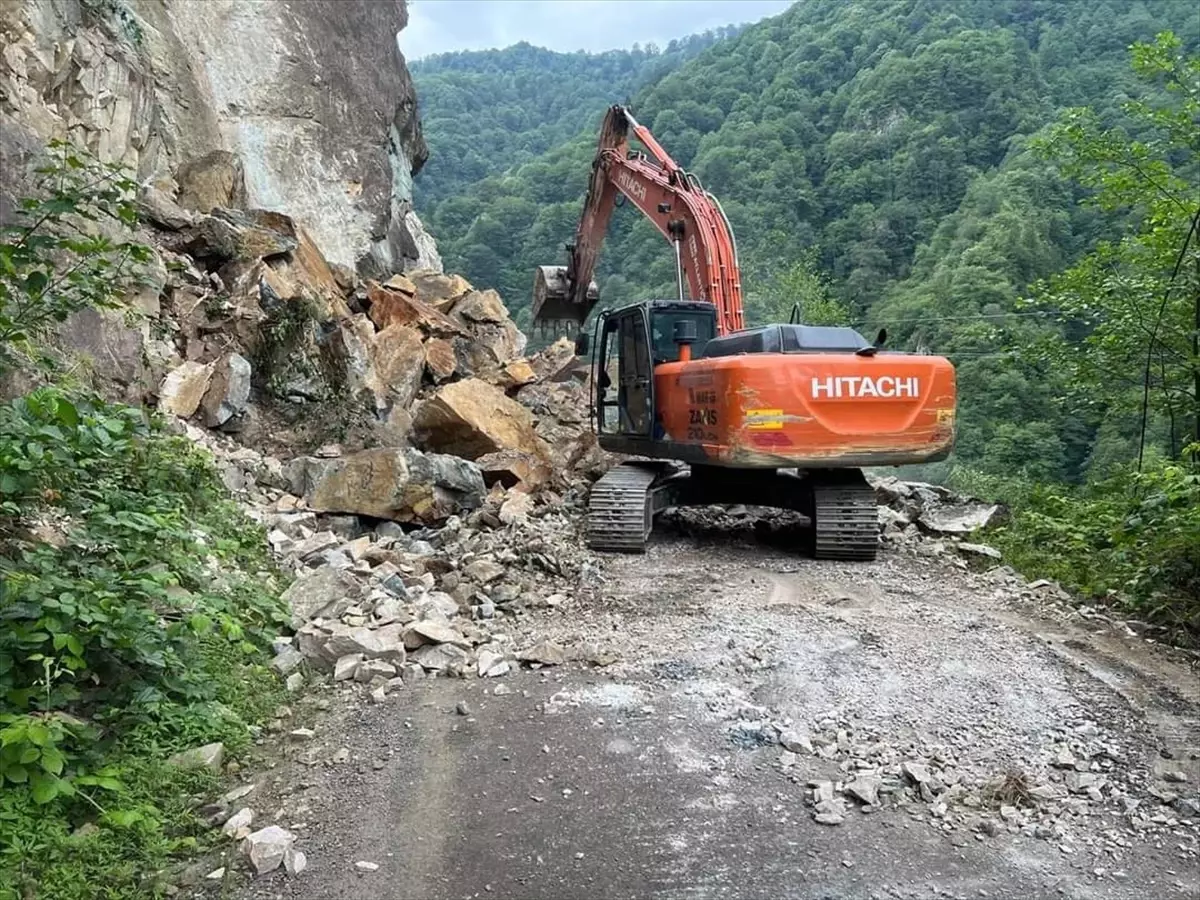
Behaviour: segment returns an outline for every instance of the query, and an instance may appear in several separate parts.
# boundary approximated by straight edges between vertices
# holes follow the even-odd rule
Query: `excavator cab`
[[[695,359],[692,347],[703,348],[716,334],[715,309],[711,304],[673,301],[647,301],[600,314],[596,324],[595,425],[598,434],[656,438],[661,437],[661,418],[655,415],[654,367],[669,362],[677,362],[684,353]]]

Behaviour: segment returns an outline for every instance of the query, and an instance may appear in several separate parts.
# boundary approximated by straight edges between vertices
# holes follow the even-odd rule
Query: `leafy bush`
[[[256,711],[242,680],[267,681],[263,652],[284,618],[278,599],[280,585],[265,550],[265,538],[228,499],[209,460],[186,439],[173,436],[139,410],[44,388],[0,408],[0,699],[0,774],[7,806],[55,804],[50,813],[74,821],[103,810],[102,822],[157,830],[161,819],[150,796],[142,806],[128,804],[130,772],[142,773],[178,749],[213,740],[245,744],[248,735],[244,713]],[[23,846],[0,813],[0,846]],[[16,863],[23,854],[3,853],[0,860]]]
[[[1200,642],[1200,472],[1184,463],[1163,461],[1140,473],[1129,468],[1105,480],[1080,489],[987,476],[960,469],[951,474],[951,482],[960,489],[1008,503],[1013,513],[1009,522],[995,529],[989,536],[1011,563],[1031,576],[1054,578],[1068,588],[1113,603],[1123,612],[1166,627],[1176,640]]]

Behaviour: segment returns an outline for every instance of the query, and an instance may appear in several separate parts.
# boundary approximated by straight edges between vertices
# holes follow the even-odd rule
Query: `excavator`
[[[611,106],[603,119],[587,195],[566,266],[539,266],[534,273],[533,322],[577,327],[576,355],[591,355],[591,426],[602,449],[628,457],[592,485],[587,522],[587,545],[598,550],[644,552],[657,514],[671,507],[740,504],[792,510],[808,517],[807,548],[817,559],[874,560],[880,540],[875,500],[862,468],[940,461],[950,454],[955,438],[956,386],[954,366],[942,357],[884,351],[885,329],[872,344],[853,328],[790,323],[745,327],[736,237],[720,203],[693,174],[682,169],[625,106]],[[620,196],[636,207],[673,246],[678,295],[598,312],[591,335],[582,328],[600,297],[593,275],[605,233]],[[630,148],[631,135],[644,149]]]

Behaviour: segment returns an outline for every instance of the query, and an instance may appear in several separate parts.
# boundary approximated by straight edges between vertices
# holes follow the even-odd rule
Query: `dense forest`
[[[718,41],[738,34],[740,26],[728,26],[670,42],[664,49],[653,44],[599,53],[559,53],[522,42],[502,50],[437,54],[412,62],[409,67],[420,89],[422,127],[432,155],[419,176],[420,211],[424,216],[435,217],[438,204],[461,193],[468,185],[534,159],[550,149],[593,128],[596,111],[615,101],[626,102],[642,87],[655,82]]]
[[[892,348],[943,353],[957,365],[960,393],[959,436],[952,460],[919,471],[926,478],[967,482],[1015,497],[1026,486],[1066,485],[1079,492],[1149,466],[1184,459],[1200,432],[1197,317],[1200,265],[1191,227],[1200,199],[1200,64],[1200,15],[1192,5],[1160,0],[1060,4],[1051,0],[891,0],[874,4],[811,0],[712,44],[647,82],[632,95],[631,108],[677,159],[721,199],[736,231],[750,322],[784,319],[797,301],[807,318],[889,329]],[[508,90],[488,114],[501,120],[510,101],[524,128],[492,160],[494,175],[449,166],[416,180],[416,198],[448,264],[481,286],[496,287],[527,329],[533,266],[563,262],[562,244],[572,238],[605,106],[630,100],[628,79],[571,89],[572,81],[504,76]],[[603,306],[673,293],[674,261],[665,242],[629,208],[616,214],[597,275]],[[439,108],[445,90],[418,69],[418,88],[435,155],[439,133],[466,133],[472,123],[444,121],[470,104]],[[508,70],[504,53],[564,66],[561,55],[520,49],[442,58],[442,70]],[[538,155],[537,136],[581,122],[585,126]],[[584,106],[569,113],[552,105],[561,85]],[[1200,592],[1200,559],[1193,550],[1183,578]],[[1182,487],[1200,496],[1193,473]]]

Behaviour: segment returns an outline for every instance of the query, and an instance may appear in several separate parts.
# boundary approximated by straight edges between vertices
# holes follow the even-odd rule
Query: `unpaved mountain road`
[[[375,706],[339,685],[326,718],[316,720],[317,738],[279,764],[255,803],[260,819],[295,829],[309,868],[294,878],[280,871],[253,881],[242,897],[289,900],[425,898],[990,897],[1144,898],[1200,895],[1200,680],[1186,662],[1140,641],[1065,615],[1043,618],[1017,582],[958,570],[951,559],[886,553],[873,565],[816,562],[740,535],[666,533],[642,557],[605,556],[598,598],[558,612],[530,616],[528,627],[593,660],[498,679],[427,679]],[[814,789],[824,803],[826,825],[814,821]],[[329,762],[341,747],[350,751],[346,763]]]

